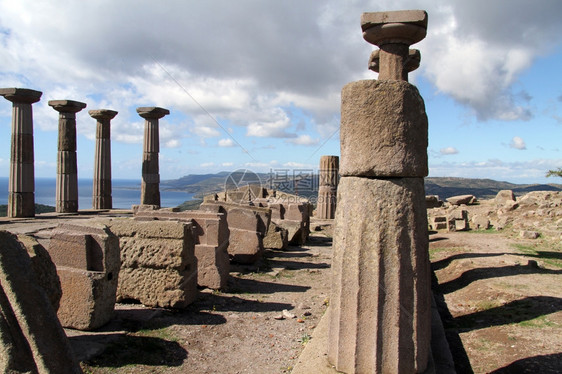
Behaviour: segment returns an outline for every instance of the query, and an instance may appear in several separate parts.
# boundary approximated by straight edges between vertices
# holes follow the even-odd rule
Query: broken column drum
[[[30,89],[14,88],[1,88],[0,95],[13,103],[12,116],[11,152],[10,163],[9,188],[7,216],[12,218],[23,217],[33,217],[35,213],[34,186],[34,152],[33,127],[32,104],[40,100],[42,92]]]
[[[97,120],[96,129],[96,141],[93,185],[92,200],[92,209],[112,209],[112,193],[111,170],[111,151],[110,128],[110,122],[119,112],[106,109],[92,110],[88,112],[91,117]]]
[[[317,208],[317,214],[319,219],[333,219],[335,216],[336,200],[338,180],[339,160],[339,156],[322,156],[320,160],[319,179],[319,186]]]
[[[360,19],[365,40],[379,46],[379,79],[358,81],[347,84],[342,91],[341,118],[341,159],[333,244],[334,250],[328,358],[337,370],[347,373],[419,373],[427,369],[430,339],[430,272],[428,252],[427,220],[425,206],[424,177],[428,172],[427,162],[428,126],[424,103],[416,87],[407,82],[409,47],[425,37],[427,25],[427,13],[423,11],[399,11],[395,12],[364,13]]]
[[[73,213],[78,211],[78,183],[76,145],[76,113],[86,107],[85,103],[69,100],[52,100],[47,103],[59,113],[58,153],[57,162],[56,201],[56,212],[63,213]]]
[[[168,109],[157,107],[138,107],[137,112],[141,117],[145,119],[142,170],[141,197],[141,204],[160,206],[160,197],[159,184],[160,180],[159,171],[159,119],[170,113]]]

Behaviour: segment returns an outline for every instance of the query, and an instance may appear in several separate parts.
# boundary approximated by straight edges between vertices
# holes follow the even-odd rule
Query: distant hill
[[[469,194],[475,195],[478,199],[489,199],[494,197],[501,190],[513,190],[516,196],[522,195],[532,191],[562,191],[562,184],[516,184],[488,179],[457,178],[449,177],[430,177],[425,179],[425,189],[427,195],[437,195],[443,200],[449,197],[458,195]],[[205,195],[212,193],[223,191],[225,187],[225,182],[230,172],[223,171],[215,174],[195,174],[189,175],[173,180],[166,180],[161,182],[161,189],[184,191],[190,193],[195,194],[196,198],[201,198]],[[268,173],[257,173],[264,186],[269,186],[269,180],[272,176]],[[307,196],[312,193],[309,191],[305,191],[301,190],[298,194]],[[294,190],[292,183],[289,183],[288,187]]]
[[[471,194],[480,199],[489,199],[495,197],[500,190],[512,190],[516,196],[520,196],[532,191],[562,191],[562,185],[556,184],[516,184],[488,179],[457,178],[449,177],[430,177],[425,179],[425,190],[427,195],[438,195],[442,200],[452,196],[468,194]]]
[[[40,204],[35,204],[35,213],[37,214],[44,213],[55,212],[56,208],[51,206]],[[4,217],[7,216],[7,205],[0,205],[0,217]]]

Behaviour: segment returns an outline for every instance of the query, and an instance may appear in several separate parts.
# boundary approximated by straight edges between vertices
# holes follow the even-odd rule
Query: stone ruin
[[[56,300],[59,296],[52,294],[52,290],[56,290],[56,281],[54,277],[54,265],[36,242],[24,239],[25,244],[14,235],[0,230],[0,242],[2,246],[0,253],[0,373],[82,373],[80,367],[75,359],[68,340],[56,314]],[[38,268],[42,268],[41,274],[36,272]],[[33,259],[29,256],[28,251],[32,253]],[[51,292],[51,300],[47,294]]]
[[[333,243],[333,278],[329,320],[328,358],[337,370],[347,373],[419,373],[427,370],[430,354],[431,298],[426,209],[423,178],[428,174],[427,160],[428,126],[423,100],[416,87],[407,82],[407,73],[417,65],[408,62],[411,55],[409,46],[424,39],[427,27],[427,12],[414,10],[392,12],[364,13],[360,19],[364,40],[381,48],[378,57],[379,80],[366,80],[349,83],[342,89],[342,102],[340,135],[341,145],[340,180],[338,191]]]

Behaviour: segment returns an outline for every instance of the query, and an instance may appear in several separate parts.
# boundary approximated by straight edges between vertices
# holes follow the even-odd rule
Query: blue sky
[[[95,121],[86,113],[90,109],[111,109],[120,112],[112,122],[112,164],[114,178],[141,179],[143,121],[134,110],[141,106],[162,106],[172,112],[160,121],[160,174],[163,179],[242,168],[263,172],[282,169],[316,169],[321,155],[339,155],[339,132],[340,90],[346,83],[361,79],[376,79],[376,74],[367,70],[367,60],[374,47],[363,40],[359,22],[361,12],[406,9],[425,9],[430,14],[427,39],[415,45],[422,53],[421,66],[409,78],[421,91],[429,118],[429,176],[490,178],[518,183],[562,183],[560,179],[543,177],[547,170],[562,167],[560,136],[562,129],[562,25],[562,2],[553,0],[437,1],[252,1],[248,0],[182,1],[109,0],[75,1],[0,0],[0,76],[1,86],[30,88],[43,91],[42,100],[34,105],[36,177],[55,177],[58,113],[46,104],[49,100],[68,99],[86,102],[88,107],[77,114],[79,178],[93,178]],[[0,98],[0,177],[9,175],[11,103]]]

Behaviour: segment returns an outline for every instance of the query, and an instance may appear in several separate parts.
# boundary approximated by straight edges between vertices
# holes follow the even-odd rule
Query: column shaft
[[[9,190],[7,216],[15,218],[18,217],[33,217],[35,213],[34,188],[34,149],[32,104],[38,101],[43,93],[34,90],[17,88],[1,88],[0,94],[13,103],[12,112],[12,124],[11,147],[9,181]]]
[[[93,118],[97,119],[96,130],[95,160],[94,169],[93,186],[92,209],[112,209],[111,152],[110,129],[110,122],[118,112],[105,109],[101,110],[90,110],[89,113]]]

